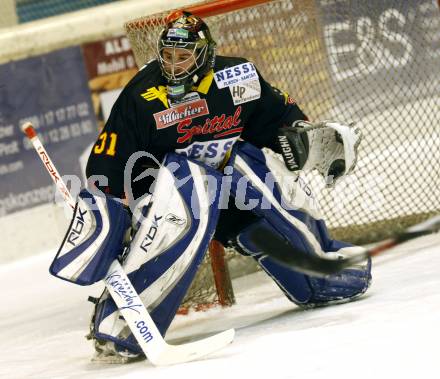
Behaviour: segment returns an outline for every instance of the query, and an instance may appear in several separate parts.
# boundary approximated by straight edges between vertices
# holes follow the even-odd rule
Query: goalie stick
[[[203,339],[180,345],[170,345],[165,341],[119,262],[115,260],[111,265],[104,280],[107,289],[115,302],[133,334],[149,361],[154,365],[168,365],[195,360],[221,349],[233,341],[235,332],[233,328]],[[22,129],[34,147],[67,205],[73,210],[76,203],[41,142],[31,123],[28,122],[22,125]],[[134,307],[138,312],[133,312]]]
[[[374,247],[368,249],[361,253],[344,258],[332,259],[310,254],[293,246],[285,239],[278,234],[269,231],[265,228],[260,229],[256,228],[250,236],[252,240],[261,251],[263,255],[270,257],[285,265],[302,272],[317,276],[324,276],[330,274],[334,274],[344,269],[364,261],[369,258],[390,250],[394,247],[413,239],[435,233],[440,231],[440,216],[434,216],[426,221],[415,225],[411,227],[391,238],[380,243]]]

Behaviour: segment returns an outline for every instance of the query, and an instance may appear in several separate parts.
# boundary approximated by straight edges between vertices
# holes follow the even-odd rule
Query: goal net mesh
[[[346,123],[355,122],[362,129],[364,138],[360,148],[358,165],[354,173],[343,179],[332,189],[327,189],[322,178],[312,174],[305,175],[313,189],[333,237],[357,243],[363,243],[384,238],[439,211],[440,207],[440,63],[440,16],[437,2],[414,0],[390,0],[386,1],[340,0],[286,0],[282,1],[221,1],[188,8],[207,22],[218,45],[218,54],[245,57],[256,64],[264,78],[276,87],[289,92],[312,121],[331,119]],[[125,27],[139,66],[154,58],[157,37],[169,12],[164,12],[128,22]],[[200,297],[200,293],[212,287],[206,272],[202,270],[191,291]],[[242,262],[234,253],[227,253],[232,261]],[[245,264],[239,264],[241,270],[252,265],[248,258]],[[231,11],[224,7],[225,3],[238,8]],[[249,3],[263,3],[248,7]]]

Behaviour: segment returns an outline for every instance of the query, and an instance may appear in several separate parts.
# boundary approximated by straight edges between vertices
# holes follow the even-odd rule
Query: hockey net
[[[343,180],[332,190],[326,189],[322,179],[313,175],[307,175],[332,234],[336,238],[359,244],[383,238],[440,211],[440,97],[440,17],[438,5],[435,1],[399,0],[377,1],[349,0],[304,0],[264,1],[224,0],[207,2],[186,9],[206,20],[218,45],[218,54],[245,57],[255,63],[266,80],[278,88],[288,91],[311,120],[333,119],[343,122],[356,122],[362,129],[364,137],[357,167],[354,173]],[[157,35],[172,12],[168,11],[131,21],[124,25],[139,67],[154,58]],[[207,279],[209,270],[201,269],[187,298],[187,304],[200,302],[203,296],[212,296],[213,282]],[[234,253],[228,252],[228,261],[242,262]],[[240,275],[232,267],[238,263],[231,263],[232,276]],[[238,271],[253,264],[246,261]],[[203,267],[210,267],[208,260]]]

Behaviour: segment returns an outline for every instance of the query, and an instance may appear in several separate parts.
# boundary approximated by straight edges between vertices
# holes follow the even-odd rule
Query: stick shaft
[[[36,132],[33,126],[30,122],[26,122],[26,123],[22,125],[22,130],[26,135],[33,145],[38,155],[42,161],[45,167],[63,198],[68,205],[73,209],[75,208],[75,201],[71,195],[69,190],[48,154]]]

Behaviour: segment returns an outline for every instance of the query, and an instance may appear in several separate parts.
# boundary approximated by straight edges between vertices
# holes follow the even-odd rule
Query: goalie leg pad
[[[84,189],[79,193],[71,224],[49,270],[51,274],[62,279],[81,285],[90,285],[104,278],[110,265],[123,250],[123,242],[125,234],[130,225],[130,217],[121,203],[115,199],[101,193],[97,195]]]
[[[262,219],[261,220],[243,230],[236,238],[236,249],[242,254],[252,256],[266,273],[270,276],[290,300],[297,304],[305,304],[311,299],[313,294],[307,279],[306,275],[295,271],[285,266],[278,263],[274,260],[264,255],[255,245],[252,238],[252,231],[258,226],[259,233],[263,229],[269,230],[273,233],[278,234],[266,220]]]
[[[258,250],[252,240],[253,229],[258,228],[258,234],[266,227],[269,236],[274,233],[279,234],[265,219],[260,221],[242,231],[237,237],[236,242],[236,246],[239,252],[253,257],[267,274],[271,277],[288,298],[291,301],[300,306],[309,307],[337,303],[350,300],[361,295],[368,289],[371,279],[371,260],[368,260],[365,266],[361,266],[342,270],[340,273],[323,277],[315,277],[298,272],[286,266],[267,256],[262,252]],[[349,246],[345,245],[337,252],[347,251]],[[354,247],[353,250],[360,250]]]
[[[313,255],[345,256],[359,251],[357,247],[353,247],[349,244],[331,239],[324,222],[319,215],[312,193],[298,180],[294,181],[298,176],[289,172],[282,163],[250,145],[245,143],[239,143],[233,155],[233,166],[231,190],[236,199],[244,197],[240,192],[240,182],[245,178],[250,182],[246,190],[245,202],[250,203],[251,199],[267,206],[258,206],[252,210],[261,220],[241,231],[238,235],[236,241],[240,250],[245,254],[253,256],[261,266],[275,281],[291,301],[301,305],[318,305],[339,302],[356,297],[365,292],[369,286],[371,279],[371,260],[367,261],[364,265],[343,270],[336,275],[329,275],[324,278],[319,278],[297,272],[280,264],[257,249],[252,242],[252,230],[257,227],[266,229],[269,236],[274,233],[280,235],[294,247],[307,253]],[[286,186],[286,178],[290,179]]]
[[[219,190],[222,174],[200,163],[193,162],[182,156],[173,153],[167,155],[158,173],[151,202],[146,196],[138,205],[139,214],[143,214],[143,218],[139,223],[139,228],[130,244],[130,250],[123,265],[124,269],[161,333],[165,334],[203,258],[216,227],[219,210]],[[94,325],[94,333],[97,338],[115,342],[118,346],[127,349],[131,352],[142,352],[125,322],[121,317],[113,301],[106,297],[98,304]]]

